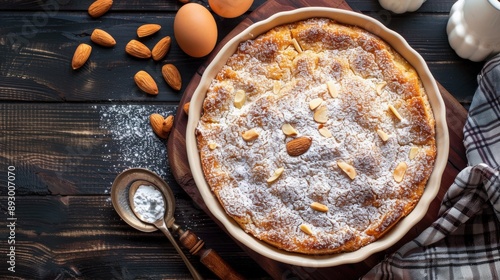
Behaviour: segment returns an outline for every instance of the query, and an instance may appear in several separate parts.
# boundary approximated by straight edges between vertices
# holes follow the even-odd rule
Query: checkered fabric
[[[460,172],[444,197],[437,220],[414,240],[406,244],[372,269],[361,279],[500,279],[500,54],[487,61],[478,77],[479,87],[475,93],[464,129],[464,142],[469,166]]]

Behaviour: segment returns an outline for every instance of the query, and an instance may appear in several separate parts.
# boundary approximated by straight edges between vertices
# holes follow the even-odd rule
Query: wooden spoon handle
[[[179,229],[179,241],[191,254],[199,256],[202,263],[216,275],[221,279],[235,280],[244,278],[238,273],[226,262],[212,249],[208,249],[204,248],[204,241],[202,240],[195,234],[189,230],[183,231]]]

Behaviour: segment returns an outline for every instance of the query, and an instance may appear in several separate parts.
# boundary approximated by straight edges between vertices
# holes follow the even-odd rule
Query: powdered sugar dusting
[[[376,239],[415,204],[432,168],[433,139],[427,142],[421,140],[431,138],[420,136],[430,130],[416,129],[428,125],[424,111],[414,115],[407,107],[411,99],[422,99],[420,88],[411,83],[410,70],[400,65],[395,66],[379,42],[368,35],[356,33],[355,40],[348,36],[352,30],[338,25],[330,30],[325,26],[327,20],[308,20],[310,31],[302,26],[299,34],[280,26],[276,32],[242,44],[237,54],[230,58],[208,90],[204,105],[204,113],[198,127],[200,149],[209,184],[216,193],[227,213],[236,219],[244,229],[259,238],[290,251],[322,253],[354,250]],[[305,136],[312,138],[312,144],[306,153],[296,157],[288,155],[285,144],[294,138],[284,134],[281,128],[286,123],[291,125],[299,132],[296,137]],[[321,97],[327,112],[327,121],[320,124],[315,119],[315,112],[309,108],[309,101]],[[393,173],[397,163],[406,161],[409,167],[408,176],[400,183],[394,182]],[[349,178],[338,165],[338,160],[350,164],[358,173],[354,179]],[[239,90],[247,92],[245,104],[240,108],[233,105],[234,93]],[[255,128],[259,135],[254,141],[247,141],[241,137],[242,132]],[[327,89],[328,81],[334,81],[338,87],[338,96],[332,98]],[[275,170],[283,167],[284,171],[279,179],[270,184],[266,181]],[[314,211],[310,206],[314,201],[328,206],[328,213]],[[303,45],[304,51],[298,54],[291,43],[291,34]],[[416,145],[423,151],[411,161],[408,156],[410,148]],[[396,105],[404,119],[398,121],[387,107]],[[381,129],[391,137],[384,142],[377,134],[377,129]],[[329,139],[319,132],[320,126],[326,128],[333,134]],[[300,231],[301,224],[306,224],[312,229],[313,235]],[[334,39],[320,44],[312,40],[329,36]],[[383,91],[377,90],[377,86],[383,83],[389,84]],[[217,149],[210,149],[206,143],[217,143]],[[337,44],[334,49],[328,44]],[[280,83],[277,90],[276,81]]]

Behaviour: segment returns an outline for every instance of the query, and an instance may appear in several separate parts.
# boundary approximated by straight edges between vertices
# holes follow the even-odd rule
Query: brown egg
[[[182,6],[177,13],[174,20],[174,35],[177,43],[182,50],[187,54],[193,57],[202,57],[208,55],[214,48],[216,44],[218,34],[216,22],[212,14],[202,5],[195,3],[189,3]]]
[[[232,18],[237,17],[241,15],[247,11],[251,6],[254,0],[208,0],[211,9],[218,15],[222,17],[228,18]]]

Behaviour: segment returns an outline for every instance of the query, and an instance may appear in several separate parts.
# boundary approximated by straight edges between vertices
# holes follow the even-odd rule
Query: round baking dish
[[[308,7],[275,14],[267,19],[253,24],[229,41],[218,53],[206,69],[197,88],[194,93],[190,103],[189,117],[186,134],[186,145],[189,164],[196,184],[206,205],[212,213],[226,228],[233,237],[246,246],[264,256],[287,264],[309,267],[326,267],[362,261],[373,254],[388,248],[398,241],[417,223],[424,217],[428,210],[430,204],[436,196],[440,187],[441,177],[446,166],[449,148],[449,140],[444,103],[442,99],[436,82],[429,70],[423,58],[409,46],[405,39],[373,18],[354,12],[339,9],[318,7]],[[204,177],[196,143],[195,130],[201,115],[202,104],[211,81],[229,58],[235,51],[239,43],[257,36],[276,26],[313,17],[324,17],[333,19],[341,23],[358,26],[382,38],[404,57],[417,71],[420,76],[428,96],[436,121],[436,133],[437,155],[434,168],[425,190],[419,202],[411,213],[400,221],[386,234],[381,238],[356,251],[329,255],[309,255],[284,251],[259,240],[248,234],[227,214],[211,191]]]

